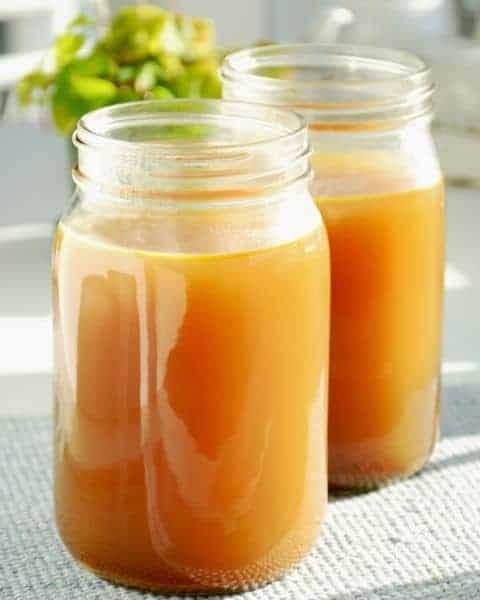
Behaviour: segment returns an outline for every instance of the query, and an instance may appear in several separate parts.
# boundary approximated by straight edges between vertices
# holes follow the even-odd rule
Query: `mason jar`
[[[430,131],[433,86],[429,69],[419,59],[406,53],[376,48],[335,45],[295,45],[256,48],[228,55],[222,71],[225,97],[293,107],[308,120],[314,175],[311,190],[325,222],[330,243],[332,279],[329,416],[329,482],[332,487],[370,487],[415,473],[428,459],[437,438],[439,405],[444,253],[444,187]]]
[[[114,582],[171,593],[227,591],[253,587],[277,577],[305,554],[316,538],[326,505],[326,413],[330,282],[328,242],[322,222],[308,189],[309,170],[307,132],[303,118],[287,110],[223,101],[173,100],[119,105],[90,113],[80,121],[73,138],[79,153],[78,167],[72,173],[78,189],[74,204],[60,221],[54,245],[54,316],[56,365],[55,452],[55,503],[58,531],[71,554],[88,569]]]

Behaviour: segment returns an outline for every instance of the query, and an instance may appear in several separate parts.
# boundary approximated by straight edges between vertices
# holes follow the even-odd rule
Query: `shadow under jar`
[[[329,483],[331,487],[368,488],[413,474],[427,462],[438,434],[444,254],[444,188],[430,132],[432,84],[429,70],[419,59],[405,53],[370,47],[314,45],[263,47],[228,55],[223,67],[224,95],[228,98],[287,105],[296,109],[308,120],[314,175],[311,190],[326,225],[330,244],[332,279],[329,413]]]
[[[56,354],[55,496],[57,527],[71,554],[86,567],[114,582],[166,592],[211,592],[251,588],[277,577],[304,555],[314,542],[324,515],[326,500],[326,420],[330,277],[327,236],[307,186],[309,171],[307,132],[302,118],[289,111],[221,101],[174,100],[123,105],[90,113],[80,121],[74,139],[79,151],[79,164],[73,175],[79,189],[73,206],[61,220],[54,245],[54,318]]]

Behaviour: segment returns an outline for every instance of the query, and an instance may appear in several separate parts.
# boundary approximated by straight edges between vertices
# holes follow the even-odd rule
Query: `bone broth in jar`
[[[223,101],[172,100],[121,105],[91,113],[80,121],[74,137],[80,155],[74,173],[77,189],[75,204],[60,221],[54,247],[54,295],[56,366],[55,491],[57,525],[63,541],[74,557],[91,570],[115,582],[172,593],[227,591],[254,587],[279,576],[305,554],[315,540],[324,515],[326,500],[326,418],[330,280],[328,243],[323,224],[307,187],[310,170],[306,125],[301,117],[287,110]]]
[[[332,487],[367,488],[413,474],[426,463],[435,443],[438,429],[444,254],[444,188],[430,132],[432,85],[430,71],[419,59],[405,53],[369,47],[310,45],[263,47],[228,55],[223,68],[224,95],[228,98],[287,105],[301,113],[308,120],[314,175],[311,189],[326,225],[330,244],[332,282],[329,412],[329,482]]]

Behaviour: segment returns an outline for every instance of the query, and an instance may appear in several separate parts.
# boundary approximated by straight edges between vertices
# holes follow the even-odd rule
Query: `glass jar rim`
[[[79,161],[73,177],[81,187],[90,184],[115,190],[119,196],[160,197],[165,194],[190,193],[194,190],[238,191],[255,193],[264,188],[288,184],[308,175],[308,135],[304,117],[288,109],[244,102],[200,99],[172,99],[126,103],[100,109],[87,114],[79,122],[73,136],[73,143],[78,149]]]
[[[196,152],[200,149],[201,140],[193,140],[194,145],[185,146],[180,149],[169,140],[135,140],[109,136],[108,132],[114,131],[114,125],[120,122],[125,126],[125,120],[130,119],[133,127],[137,118],[148,119],[154,118],[159,119],[182,115],[191,115],[195,109],[201,108],[201,115],[213,115],[220,114],[224,117],[250,117],[258,119],[268,116],[264,108],[245,101],[176,98],[172,99],[123,103],[98,109],[88,113],[81,118],[73,135],[74,144],[92,144],[134,150],[148,144],[150,151],[155,150],[168,157],[167,151],[175,148],[174,156],[195,157]],[[284,119],[283,128],[278,127],[277,133],[267,137],[242,143],[214,144],[209,143],[208,150],[214,152],[218,150],[229,153],[252,147],[264,145],[274,142],[282,142],[302,132],[305,127],[305,120],[301,115],[293,111],[280,108],[271,107],[272,125]],[[222,113],[216,112],[219,108]]]
[[[260,46],[235,52],[226,56],[220,72],[227,98],[236,98],[240,96],[246,100],[287,105],[301,112],[309,122],[353,122],[392,121],[417,118],[432,113],[431,99],[434,89],[430,68],[419,58],[412,54],[398,50],[361,45],[308,43],[298,44]]]

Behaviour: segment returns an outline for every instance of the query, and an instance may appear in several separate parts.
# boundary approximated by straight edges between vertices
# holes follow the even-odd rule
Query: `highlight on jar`
[[[224,101],[172,100],[125,104],[92,112],[80,120],[74,138],[80,161],[73,174],[78,187],[74,204],[60,221],[54,245],[55,424],[55,499],[57,527],[67,548],[79,563],[103,577],[119,583],[172,593],[226,591],[254,587],[276,578],[303,557],[315,540],[324,517],[327,494],[326,437],[330,295],[329,249],[325,229],[308,189],[309,165],[307,132],[303,119],[289,110]]]
[[[444,187],[430,131],[433,86],[430,71],[418,58],[403,52],[370,47],[310,44],[254,48],[228,55],[222,70],[225,97],[287,106],[301,113],[308,121],[314,174],[311,190],[327,227],[331,256],[332,284],[329,400],[329,483],[331,487],[368,488],[408,476],[420,469],[429,458],[438,435],[444,256]]]

